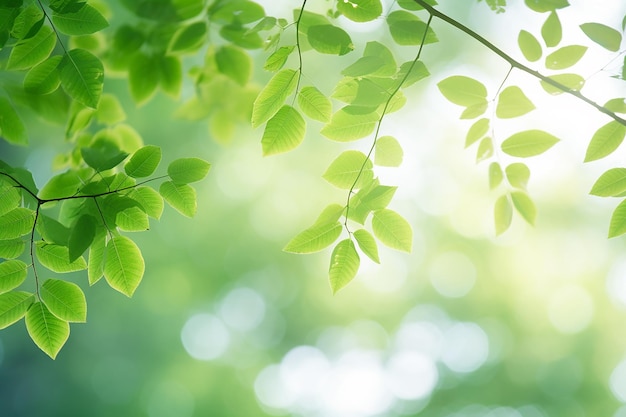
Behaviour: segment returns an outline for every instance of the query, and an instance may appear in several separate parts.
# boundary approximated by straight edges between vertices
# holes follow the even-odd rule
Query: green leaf
[[[503,179],[504,175],[500,164],[496,162],[492,162],[489,167],[489,185],[490,189],[494,189],[500,185]]]
[[[264,130],[261,142],[264,156],[272,155],[289,151],[301,144],[304,138],[306,127],[305,121],[297,110],[290,106],[284,105],[273,117],[269,119]]]
[[[85,296],[79,286],[74,283],[62,280],[54,279],[48,279],[41,285],[40,294],[42,300],[51,313],[60,319],[69,322],[86,322],[87,312],[87,306]]]
[[[116,143],[106,137],[100,137],[93,142],[89,147],[84,147],[80,148],[81,155],[86,164],[94,169],[98,172],[106,171],[115,167],[127,158],[128,154],[120,150]]]
[[[265,14],[263,7],[255,2],[246,0],[237,0],[235,1],[219,1],[212,5],[209,10],[209,15],[211,20],[223,23],[239,22],[244,24],[254,22],[263,18]]]
[[[381,209],[373,212],[372,227],[374,234],[381,242],[391,248],[407,252],[411,252],[412,246],[412,229],[408,222],[399,214],[389,209]]]
[[[62,273],[72,272],[87,269],[87,264],[82,256],[79,257],[71,263],[69,260],[69,248],[55,244],[51,244],[41,241],[35,243],[37,258],[42,265],[53,272]]]
[[[603,173],[596,181],[591,189],[590,194],[602,197],[619,196],[626,191],[626,168],[613,168]]]
[[[330,284],[333,294],[335,294],[353,280],[357,273],[360,265],[360,258],[351,239],[346,239],[339,242],[332,252],[331,257],[329,271],[329,278]]]
[[[193,217],[197,210],[197,201],[195,189],[187,184],[177,184],[171,181],[163,182],[158,190],[161,195],[169,205],[185,216],[189,217]]]
[[[144,273],[145,267],[143,258],[139,249],[133,241],[124,236],[114,236],[106,245],[104,272],[105,279],[112,288],[130,297],[131,297],[140,283]]]
[[[112,94],[103,94],[99,102],[97,110],[95,115],[98,121],[102,124],[113,125],[123,121],[126,119],[126,115],[117,97]]]
[[[286,252],[303,254],[304,253],[312,253],[320,251],[331,245],[338,238],[341,233],[342,227],[338,221],[330,222],[317,223],[303,231],[289,241],[283,249]]]
[[[11,30],[11,36],[17,39],[22,39],[34,36],[41,27],[45,19],[44,14],[41,8],[34,4],[30,4],[30,5],[22,9],[16,17]]]
[[[494,219],[495,225],[496,235],[499,235],[505,232],[510,226],[512,219],[512,208],[511,204],[507,195],[501,195],[496,201],[494,209]]]
[[[159,61],[153,56],[149,56],[143,53],[137,53],[130,62],[128,69],[129,85],[133,99],[137,104],[142,104],[148,101],[155,93],[160,81]]]
[[[382,136],[376,141],[374,163],[379,166],[393,167],[397,167],[401,165],[403,158],[403,150],[399,142],[393,136]]]
[[[538,155],[543,153],[549,149],[559,141],[559,139],[552,135],[544,131],[538,130],[528,130],[514,134],[505,140],[501,145],[502,150],[509,155],[517,157],[529,157]]]
[[[12,239],[8,240],[0,240],[0,258],[9,259],[13,259],[19,257],[23,252],[26,246],[24,241],[20,239]]]
[[[329,204],[320,214],[316,220],[314,225],[333,224],[338,221],[341,217],[344,211],[345,207],[338,204]]]
[[[25,126],[11,103],[7,98],[0,96],[0,113],[3,117],[0,117],[0,137],[11,143],[19,145],[24,145],[28,143],[28,139]]]
[[[526,189],[530,175],[530,170],[525,164],[521,163],[512,163],[505,168],[506,177],[511,186],[522,189]]]
[[[617,98],[607,101],[604,105],[604,107],[611,111],[618,113],[626,113],[626,99],[624,98]]]
[[[383,10],[380,0],[354,0],[344,1],[342,0],[337,2],[337,10],[347,18],[355,22],[366,22],[374,20],[381,16]]]
[[[423,7],[419,4],[414,1],[416,0],[398,0],[397,2],[400,7],[407,10],[411,10],[414,11],[419,10],[423,10]],[[424,2],[432,6],[436,6],[437,4],[438,3],[434,0],[425,0]]]
[[[534,62],[540,59],[542,55],[542,48],[540,44],[536,38],[530,33],[524,30],[521,30],[518,36],[518,44],[521,51],[525,58],[529,61]]]
[[[397,65],[392,52],[386,46],[379,42],[375,41],[369,41],[366,45],[363,54],[363,59],[374,58],[384,64],[375,71],[366,75],[380,76],[378,77],[392,76],[396,73]],[[351,74],[342,74],[346,76]]]
[[[402,63],[395,77],[396,79],[401,81],[404,80],[402,83],[402,88],[408,87],[425,78],[429,76],[430,74],[428,70],[422,61],[409,61]]]
[[[73,262],[79,258],[89,247],[92,243],[95,237],[96,231],[96,219],[90,215],[81,215],[71,228],[68,241],[69,257],[69,261]]]
[[[179,27],[172,37],[167,49],[169,53],[173,54],[193,52],[202,46],[207,36],[208,30],[206,22],[202,21],[198,21],[187,25]]]
[[[536,209],[534,203],[526,193],[522,191],[512,191],[510,194],[513,204],[515,208],[518,212],[529,224],[534,225],[535,220],[536,216]]]
[[[173,161],[169,164],[167,171],[171,181],[177,184],[186,184],[200,181],[205,178],[208,173],[211,166],[209,163],[199,158],[193,157],[188,158],[180,158]]]
[[[610,238],[619,236],[626,233],[626,200],[623,200],[616,208],[613,213],[611,218],[608,237]]]
[[[556,11],[552,11],[549,15],[545,22],[542,26],[541,31],[542,37],[547,47],[553,47],[557,46],[560,42],[562,38],[562,26]]]
[[[62,59],[61,55],[55,55],[38,64],[29,70],[24,79],[24,90],[32,94],[43,95],[54,92],[60,85],[60,77],[58,67]]]
[[[28,265],[19,260],[8,260],[0,263],[0,294],[13,290],[22,284],[26,278]]]
[[[354,46],[348,33],[344,30],[336,26],[328,24],[323,25],[315,25],[310,27],[307,32],[308,41],[316,51],[325,54],[340,55],[345,55],[353,50]]]
[[[57,40],[53,30],[48,26],[42,26],[38,32],[32,37],[19,41],[11,50],[6,67],[7,70],[22,70],[30,68],[40,63],[46,59],[54,49]]]
[[[290,69],[286,69],[275,74],[261,91],[254,102],[252,117],[252,127],[255,128],[269,120],[282,106],[287,97],[292,93],[296,86],[298,78],[297,71]]]
[[[330,122],[321,129],[320,133],[330,139],[341,142],[353,141],[365,137],[373,132],[380,117],[376,112],[363,113],[353,112],[351,106],[346,106],[333,114]]]
[[[61,84],[66,93],[79,102],[90,108],[97,108],[103,87],[104,71],[102,63],[98,58],[86,50],[78,49],[74,49],[67,52],[59,65]]]
[[[610,27],[600,23],[585,23],[579,26],[585,34],[594,42],[600,45],[610,51],[618,52],[622,41],[622,36],[620,32]]]
[[[545,60],[545,64],[546,68],[554,70],[561,70],[572,66],[578,62],[586,52],[587,48],[586,46],[576,45],[569,45],[558,49],[547,56]]]
[[[509,86],[503,90],[499,95],[496,110],[496,116],[502,119],[519,117],[535,109],[536,108],[519,87],[515,86]]]
[[[161,216],[164,208],[164,201],[160,194],[151,187],[144,186],[140,186],[133,189],[127,196],[139,203],[144,212],[149,216],[158,220]]]
[[[474,105],[468,107],[461,113],[460,119],[473,119],[480,116],[484,114],[488,107],[488,103],[486,99],[484,101]]]
[[[345,189],[360,188],[369,182],[373,179],[373,165],[371,160],[362,152],[353,150],[348,150],[339,155],[330,165],[322,177],[330,183],[339,188]]]
[[[363,193],[359,192],[355,197],[357,197],[358,203],[369,210],[377,210],[386,208],[391,201],[397,189],[397,186],[390,186],[375,184],[372,188],[368,187],[367,192]]]
[[[585,157],[584,162],[588,162],[604,158],[615,151],[623,141],[626,135],[626,126],[623,125],[616,121],[611,121],[598,129],[594,134],[588,146]]]
[[[222,26],[219,32],[220,36],[226,40],[246,49],[257,49],[265,46],[264,41],[259,35],[258,33],[249,32],[247,28],[238,23],[236,24]]]
[[[525,4],[531,9],[535,11],[540,13],[554,11],[554,10],[564,8],[569,6],[568,0],[525,0]]]
[[[373,261],[376,263],[380,263],[378,248],[377,244],[374,238],[367,230],[363,229],[357,229],[353,234],[361,251]]]
[[[585,83],[585,79],[581,76],[577,74],[566,73],[564,74],[558,74],[548,77],[549,78],[559,83],[573,91],[577,91],[581,90]],[[552,85],[542,80],[541,85],[545,91],[552,95],[556,95],[560,94],[564,92],[562,89]]]
[[[491,157],[494,151],[492,138],[488,137],[484,137],[480,142],[477,150],[476,159],[476,164]]]
[[[140,148],[133,154],[124,167],[126,174],[134,178],[142,178],[152,175],[157,168],[161,160],[162,153],[160,147],[152,145],[148,145]]]
[[[437,85],[442,94],[450,101],[455,104],[467,107],[478,105],[481,105],[486,102],[487,90],[485,86],[475,79],[464,76],[451,76],[439,82]]]
[[[230,45],[225,45],[218,49],[215,54],[215,58],[218,70],[223,74],[227,76],[242,86],[245,86],[250,78],[252,71],[252,60],[249,54],[240,48]]]
[[[147,214],[139,207],[131,207],[126,209],[122,210],[117,213],[115,222],[119,229],[125,231],[133,232],[134,231],[144,231],[149,229],[149,220]]]
[[[160,86],[165,93],[178,100],[182,88],[183,74],[181,58],[177,56],[158,56],[154,58],[158,64],[159,70]]]
[[[100,234],[102,235],[96,236],[89,250],[88,276],[89,285],[93,285],[103,277],[104,271],[104,265],[105,261],[104,257],[106,248],[106,238],[105,234]]]
[[[427,44],[438,42],[438,39],[433,30],[429,27],[414,14],[400,9],[389,14],[386,19],[390,33],[395,42],[401,45],[416,45]],[[423,34],[427,31],[425,36]]]
[[[27,311],[25,316],[26,328],[31,338],[41,350],[53,359],[55,359],[58,353],[68,339],[70,332],[69,323],[54,316],[42,302],[34,302]]]
[[[9,292],[4,294],[0,294],[0,329],[3,329],[13,324],[21,319],[26,313],[29,307],[34,303],[35,299],[34,295],[30,293],[19,291],[14,292]]]
[[[39,196],[42,200],[62,198],[66,198],[77,194],[83,184],[83,181],[80,174],[77,171],[71,170],[51,177],[40,191]]]
[[[88,4],[84,4],[80,9],[74,12],[53,13],[52,20],[57,29],[61,32],[68,35],[83,35],[98,32],[109,26],[107,21],[98,10]]]
[[[0,239],[4,240],[17,238],[31,232],[34,225],[35,216],[35,212],[26,208],[19,207],[12,210],[0,217]]]
[[[373,74],[377,72],[381,68],[385,65],[385,62],[380,58],[376,56],[363,56],[355,62],[349,66],[342,70],[341,74],[345,76],[358,77]]]
[[[18,188],[11,183],[5,182],[0,179],[0,216],[4,215],[16,208],[18,208],[21,202],[22,197],[20,192]]]
[[[287,46],[283,46],[279,48],[269,56],[266,60],[263,68],[267,71],[274,72],[279,70],[283,67],[287,60],[289,56],[295,49],[295,45],[291,45]]]
[[[69,241],[70,229],[65,226],[58,221],[44,214],[40,213],[37,219],[36,229],[44,240],[49,243],[54,243],[63,246],[67,246]]]
[[[316,88],[312,86],[307,86],[302,88],[298,94],[298,104],[303,113],[312,119],[326,123],[330,121],[332,110],[332,105],[330,100]]]
[[[490,125],[490,120],[486,118],[481,118],[472,124],[466,136],[465,147],[468,147],[486,135],[489,129]]]

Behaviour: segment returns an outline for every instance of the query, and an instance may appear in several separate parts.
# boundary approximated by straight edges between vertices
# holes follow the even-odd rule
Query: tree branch
[[[525,72],[555,87],[564,92],[569,94],[590,105],[599,111],[607,115],[621,124],[626,126],[626,120],[620,117],[612,111],[596,103],[580,93],[579,91],[573,90],[566,86],[524,65],[494,45],[486,39],[466,26],[435,9],[424,0],[413,0],[419,5],[429,12],[431,16],[434,16],[457,28],[479,42],[506,61],[513,67]]]

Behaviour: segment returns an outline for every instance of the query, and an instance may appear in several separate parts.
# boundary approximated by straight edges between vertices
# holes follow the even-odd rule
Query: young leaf
[[[353,234],[361,251],[373,261],[376,263],[380,263],[378,248],[377,244],[374,238],[367,230],[363,229],[357,229]]]
[[[530,170],[525,164],[521,163],[512,163],[505,168],[507,179],[511,186],[521,189],[526,189],[530,175]]]
[[[54,92],[60,85],[60,77],[58,67],[62,59],[61,55],[55,55],[38,64],[29,70],[24,79],[24,90],[32,94],[43,95]]]
[[[320,223],[316,222],[313,226],[303,231],[293,238],[283,249],[283,251],[293,253],[312,253],[320,251],[329,246],[338,238],[341,233],[342,227],[338,221],[333,222],[326,222]]]
[[[32,37],[19,41],[11,50],[6,66],[6,70],[22,70],[30,68],[44,61],[54,49],[57,40],[53,30],[48,26],[42,26],[38,32]]]
[[[400,10],[396,10],[388,15],[386,21],[391,35],[394,41],[400,45],[419,45],[423,43],[428,44],[438,42],[438,39],[431,27],[428,27],[425,22],[421,21],[415,14]],[[426,36],[423,35],[427,29]]]
[[[359,77],[372,74],[377,72],[381,68],[385,65],[385,62],[380,58],[376,56],[363,56],[355,62],[349,66],[342,70],[341,74],[345,76],[354,77]]]
[[[502,150],[509,155],[517,157],[529,157],[541,154],[549,149],[560,140],[552,135],[544,131],[538,130],[528,130],[514,134],[505,140],[501,145]]]
[[[398,72],[395,76],[395,79],[402,81],[402,88],[406,88],[423,79],[429,76],[430,74],[428,70],[422,61],[407,61],[402,64],[398,70]]]
[[[141,186],[133,189],[127,196],[138,202],[144,212],[149,216],[158,220],[161,217],[164,207],[163,197],[156,191],[153,188],[145,186]]]
[[[42,300],[51,313],[60,319],[69,322],[86,322],[87,310],[87,306],[85,296],[79,286],[74,283],[62,280],[54,279],[48,279],[41,285],[40,294]]]
[[[68,241],[69,257],[69,261],[73,262],[81,256],[93,242],[96,232],[96,220],[93,216],[85,214],[78,218],[78,219],[71,228]]]
[[[562,38],[562,26],[556,11],[552,11],[545,22],[542,26],[541,31],[542,36],[545,42],[546,46],[550,47],[554,47],[558,45]]]
[[[272,155],[289,151],[301,144],[304,138],[306,127],[305,121],[296,109],[285,104],[273,117],[268,120],[261,141],[264,156]]]
[[[269,120],[282,106],[287,97],[292,93],[296,86],[298,78],[297,71],[290,69],[286,69],[275,74],[261,91],[254,102],[252,117],[252,127],[255,128]]]
[[[496,110],[496,116],[500,118],[513,118],[521,116],[536,108],[519,87],[515,86],[509,86],[502,91],[499,95]]]
[[[622,36],[620,32],[606,25],[598,23],[585,23],[579,26],[582,30],[592,41],[613,52],[618,52],[622,41]]]
[[[3,329],[20,320],[26,313],[29,307],[34,303],[35,299],[34,295],[30,293],[20,291],[17,291],[0,294],[0,329]]]
[[[494,219],[495,225],[496,235],[499,235],[505,232],[510,226],[512,218],[512,208],[511,204],[507,195],[501,195],[496,201],[494,209]]]
[[[353,141],[365,137],[373,132],[380,117],[376,112],[371,112],[363,114],[352,111],[350,106],[346,106],[335,113],[332,117],[330,122],[321,129],[320,133],[330,139],[341,142]]]
[[[536,216],[536,209],[534,203],[526,193],[522,191],[512,191],[510,194],[513,204],[515,208],[518,212],[529,224],[534,225],[535,220]]]
[[[26,208],[19,207],[12,210],[0,217],[0,239],[4,240],[17,238],[31,232],[34,225],[35,216],[35,212]]]
[[[335,294],[353,280],[357,273],[360,265],[360,258],[351,239],[345,239],[338,243],[332,252],[329,270],[329,279],[331,288],[334,294]]]
[[[598,129],[594,134],[588,146],[586,153],[584,162],[588,162],[604,158],[615,151],[623,141],[626,134],[626,126],[623,125],[616,121],[611,121]]]
[[[288,46],[283,46],[279,48],[266,59],[263,69],[267,71],[274,72],[279,70],[283,67],[287,60],[290,54],[294,51],[295,47],[293,44]]]
[[[617,98],[609,100],[602,106],[614,112],[619,113],[626,113],[626,99],[624,98]]]
[[[625,192],[626,192],[626,168],[614,168],[608,170],[599,177],[594,184],[589,194],[603,197],[618,196]]]
[[[318,52],[325,54],[340,55],[344,55],[352,51],[355,48],[348,33],[344,30],[336,26],[328,24],[324,25],[315,25],[310,27],[307,32],[307,39],[311,46]]]
[[[330,121],[332,110],[332,105],[330,100],[316,88],[312,86],[307,86],[302,88],[298,94],[298,104],[303,113],[312,119],[326,123]]]
[[[8,240],[0,240],[0,258],[9,259],[13,259],[19,257],[23,253],[26,246],[24,241],[21,239],[12,239]]]
[[[585,79],[581,76],[577,74],[566,73],[564,74],[558,74],[548,77],[549,78],[574,91],[579,91],[583,87],[585,83]],[[556,95],[561,94],[564,92],[562,89],[552,85],[542,80],[541,85],[545,91],[552,95]]]
[[[339,188],[345,189],[349,189],[353,187],[358,189],[362,187],[373,179],[373,165],[370,159],[360,151],[350,150],[342,153],[332,162],[322,177],[332,184]]]
[[[30,307],[26,313],[25,320],[27,330],[31,338],[40,349],[53,359],[55,359],[58,353],[68,339],[70,332],[70,328],[67,322],[56,317],[50,312],[43,302],[35,302]]]
[[[52,20],[57,29],[61,32],[68,35],[83,35],[95,33],[100,31],[108,26],[108,23],[102,14],[96,9],[88,4],[84,4],[81,8],[74,12],[53,13]]]
[[[117,212],[115,224],[119,227],[120,230],[132,232],[135,231],[144,231],[149,229],[149,222],[148,215],[139,207],[134,206]]]
[[[474,119],[484,114],[488,107],[488,103],[485,99],[484,101],[474,105],[468,107],[461,113],[460,119]]]
[[[562,47],[548,55],[545,60],[545,64],[546,68],[554,70],[561,70],[572,66],[578,62],[586,52],[587,47],[579,45],[570,45],[568,46]]]
[[[225,45],[218,49],[215,54],[215,58],[218,70],[223,74],[227,76],[242,86],[246,85],[251,75],[252,69],[252,61],[250,55],[240,48],[230,45]]]
[[[0,263],[0,294],[13,290],[23,283],[26,278],[28,266],[23,262],[19,260],[7,260]]]
[[[11,184],[0,180],[0,216],[2,216],[16,208],[20,205],[22,196],[18,188]]]
[[[623,200],[616,208],[613,213],[611,218],[608,237],[610,238],[619,236],[626,233],[626,200]]]
[[[93,285],[101,279],[104,273],[104,266],[105,260],[104,256],[106,247],[106,237],[104,233],[99,236],[96,236],[89,250],[88,276],[89,285]]]
[[[55,244],[49,244],[43,241],[36,242],[36,254],[37,258],[42,265],[53,272],[64,273],[83,270],[87,268],[87,264],[82,256],[81,256],[70,263],[69,256],[69,248]]]
[[[408,222],[399,214],[389,209],[381,209],[373,212],[372,227],[374,234],[382,243],[394,249],[410,252],[412,247],[412,229]]]
[[[362,195],[361,191],[354,196],[358,203],[369,210],[379,210],[387,207],[391,201],[398,187],[396,186],[391,186],[381,185],[376,182],[364,189]]]
[[[171,181],[163,182],[158,190],[161,195],[169,205],[185,216],[189,217],[193,217],[197,210],[197,201],[195,189],[187,184],[177,184]]]
[[[466,148],[485,136],[489,130],[490,124],[489,119],[485,118],[481,118],[472,124],[466,136],[465,146]]]
[[[403,158],[403,150],[399,142],[393,136],[380,136],[376,142],[374,163],[379,166],[393,167],[397,167],[401,165]]]
[[[133,154],[124,167],[126,174],[134,178],[142,178],[152,175],[158,166],[161,160],[161,148],[153,145],[148,145],[138,149],[134,154]]]
[[[371,21],[381,16],[383,10],[380,0],[353,0],[349,1],[337,1],[337,10],[349,19],[355,22],[366,22]]]
[[[542,48],[540,44],[534,36],[530,33],[524,30],[521,30],[518,36],[518,44],[521,51],[525,58],[529,61],[534,62],[540,59],[542,55]]]
[[[363,53],[363,58],[374,58],[378,61],[380,61],[384,64],[374,72],[368,75],[380,77],[392,76],[396,74],[397,65],[392,52],[390,51],[388,47],[377,41],[368,41]],[[342,74],[346,76],[350,74]],[[399,75],[397,78],[402,78]]]
[[[531,9],[535,11],[540,13],[549,12],[569,6],[568,0],[525,0],[525,4]]]
[[[139,249],[133,241],[124,236],[115,236],[106,244],[105,256],[104,275],[106,280],[111,287],[129,297],[131,297],[140,283],[144,273],[145,266],[143,258]]]
[[[500,185],[504,176],[500,164],[496,162],[492,162],[489,167],[489,185],[490,189],[493,189]]]
[[[205,178],[209,171],[211,165],[207,162],[199,158],[193,157],[189,158],[180,158],[173,161],[169,164],[167,171],[170,178],[175,184],[186,184],[200,181]]]
[[[76,195],[80,189],[81,185],[83,184],[83,180],[78,172],[74,170],[70,170],[54,176],[50,178],[39,193],[39,198],[43,199],[64,198],[71,196]]]
[[[80,49],[74,49],[67,52],[59,65],[61,84],[66,93],[79,102],[90,108],[97,108],[103,87],[104,71],[102,62],[95,56],[86,50]]]
[[[6,98],[0,96],[0,113],[3,117],[0,117],[0,136],[8,142],[19,145],[24,145],[28,143],[28,139],[25,126],[10,101]]]
[[[487,91],[486,87],[481,83],[475,79],[463,76],[451,76],[439,82],[437,85],[441,93],[450,101],[455,104],[467,107],[478,105],[486,104]]]
[[[493,146],[493,140],[489,137],[485,137],[480,142],[477,150],[476,159],[476,164],[491,157],[494,151]]]

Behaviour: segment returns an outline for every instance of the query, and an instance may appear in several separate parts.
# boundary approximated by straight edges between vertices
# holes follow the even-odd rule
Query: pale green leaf
[[[19,207],[12,210],[0,217],[0,239],[4,240],[17,238],[31,232],[34,226],[35,212],[26,208]]]
[[[25,126],[12,104],[7,98],[0,96],[0,113],[3,117],[0,117],[0,137],[13,144],[20,145],[24,145],[28,143],[28,139]]]
[[[157,168],[161,160],[161,148],[153,145],[147,145],[140,148],[135,152],[124,166],[124,170],[129,177],[140,178],[152,175]]]
[[[460,119],[474,119],[484,114],[490,104],[486,101],[488,100],[484,100],[468,107],[461,113]]]
[[[549,12],[569,6],[568,0],[525,0],[525,4],[531,9],[535,11],[540,13]]]
[[[252,126],[255,128],[266,122],[281,108],[286,99],[295,89],[298,78],[298,74],[295,70],[289,69],[285,69],[275,74],[261,91],[254,102],[252,117]]]
[[[26,313],[25,319],[27,331],[31,338],[40,349],[53,359],[55,359],[58,353],[68,339],[70,332],[70,328],[67,322],[56,317],[50,312],[43,302],[35,302],[30,307]]]
[[[481,105],[486,102],[487,90],[483,84],[475,79],[464,76],[451,76],[441,81],[437,84],[440,91],[448,100],[455,104],[467,107],[470,107],[476,105]]]
[[[173,161],[169,164],[167,171],[170,178],[175,184],[186,184],[200,181],[205,178],[208,173],[211,166],[209,163],[199,158],[193,157],[188,158],[180,158]]]
[[[622,114],[626,113],[626,99],[624,98],[615,98],[609,100],[605,103],[603,107],[604,107],[611,111],[618,113],[622,113]]]
[[[349,239],[346,239],[339,242],[332,252],[331,257],[329,271],[329,278],[330,284],[333,294],[335,294],[353,280],[357,273],[360,265],[360,259],[353,242]]]
[[[361,188],[365,184],[369,182],[373,179],[373,163],[365,154],[359,151],[352,150],[348,150],[339,155],[330,165],[322,177],[330,183],[341,189]]]
[[[610,27],[600,23],[585,23],[579,26],[585,34],[593,41],[610,51],[618,52],[622,41],[622,36],[620,32]]]
[[[322,250],[330,245],[338,238],[341,233],[342,227],[338,221],[333,222],[316,223],[311,227],[303,231],[293,238],[283,249],[285,252],[298,253],[313,253]]]
[[[393,136],[381,136],[376,140],[374,163],[379,166],[393,167],[397,167],[401,165],[403,158],[403,150],[399,142]]]
[[[476,157],[476,164],[491,157],[494,151],[492,138],[488,137],[484,137],[480,142],[478,146]]]
[[[90,248],[88,258],[88,277],[89,285],[93,285],[101,279],[104,273],[104,266],[105,260],[104,258],[106,246],[106,236],[103,234],[96,236]]]
[[[623,200],[616,208],[613,213],[611,218],[608,237],[610,238],[619,236],[626,233],[626,200]]]
[[[336,26],[328,24],[324,25],[315,25],[308,28],[307,35],[308,41],[313,48],[318,52],[325,54],[340,55],[344,55],[352,51],[355,48],[348,33],[344,30]]]
[[[412,229],[408,222],[399,214],[389,209],[381,209],[373,212],[372,227],[374,234],[382,243],[394,249],[410,252],[412,248]]]
[[[156,191],[153,188],[145,186],[140,186],[133,189],[127,196],[139,203],[144,212],[149,216],[158,220],[161,217],[164,207],[163,197]]]
[[[560,42],[562,38],[562,26],[556,11],[552,11],[542,26],[541,31],[542,37],[547,47],[553,47],[557,46]]]
[[[140,251],[136,244],[131,240],[124,236],[115,236],[107,242],[105,253],[104,276],[109,285],[116,290],[130,297],[131,297],[140,283],[144,273],[145,267],[144,260]]]
[[[495,225],[496,235],[499,235],[505,232],[510,226],[512,219],[512,207],[508,195],[501,195],[496,201],[494,209],[494,221]]]
[[[616,121],[610,121],[610,122],[599,128],[594,134],[588,146],[584,161],[589,162],[603,158],[609,155],[615,151],[623,141],[626,135],[626,126]]]
[[[133,232],[134,231],[144,231],[149,229],[149,221],[148,216],[142,208],[138,207],[131,207],[117,213],[116,218],[115,224],[119,227],[120,230]]]
[[[618,196],[625,192],[626,192],[626,168],[612,168],[602,174],[596,181],[591,189],[590,194],[603,197]]]
[[[0,240],[0,258],[9,259],[13,259],[19,257],[23,252],[26,246],[24,241],[20,239],[11,239],[7,240]]]
[[[386,208],[391,201],[398,187],[394,186],[381,185],[376,182],[370,187],[368,187],[362,195],[360,191],[355,197],[358,201],[358,203],[369,210],[376,210]]]
[[[386,21],[391,35],[395,42],[400,45],[413,45],[428,44],[438,42],[438,39],[431,27],[428,27],[425,22],[421,21],[415,14],[401,10],[397,10],[388,15]]]
[[[341,142],[346,142],[356,140],[365,137],[373,132],[380,117],[376,112],[363,113],[353,112],[351,106],[347,106],[334,113],[330,122],[321,129],[320,133],[330,139]]]
[[[87,306],[85,296],[80,287],[74,283],[62,280],[54,279],[48,279],[41,285],[40,294],[42,300],[50,312],[60,319],[69,322],[86,322],[87,312]]]
[[[19,291],[9,292],[4,294],[0,294],[0,329],[3,329],[13,324],[21,319],[26,313],[29,307],[34,303],[35,299],[34,295],[30,293]]]
[[[499,118],[513,118],[521,116],[536,108],[519,87],[515,86],[509,86],[503,90],[499,95],[496,110],[496,116]]]
[[[163,182],[158,190],[161,195],[169,205],[185,216],[189,217],[193,217],[197,210],[197,201],[195,189],[187,184],[177,184],[171,181]]]
[[[60,75],[58,69],[58,67],[62,59],[61,55],[55,55],[32,67],[26,75],[24,79],[24,90],[32,94],[43,95],[54,92],[60,85]]]
[[[287,60],[290,55],[295,49],[295,45],[291,45],[287,46],[283,46],[279,48],[269,56],[266,60],[263,68],[267,71],[274,72],[280,70],[285,64]]]
[[[490,120],[486,118],[481,118],[472,124],[466,136],[465,147],[468,147],[486,135],[489,129],[490,125]]]
[[[398,70],[398,72],[395,77],[398,80],[402,82],[402,88],[406,88],[427,77],[431,74],[430,73],[422,61],[407,61],[402,64]]]
[[[345,207],[339,204],[331,204],[326,207],[318,217],[315,222],[315,225],[319,225],[328,224],[332,223],[333,224],[338,221],[341,217],[345,209]]]
[[[489,185],[490,189],[494,189],[500,185],[503,179],[504,175],[501,167],[498,162],[492,162],[489,167]]]
[[[303,113],[312,119],[326,123],[330,121],[332,110],[332,105],[330,100],[316,88],[312,86],[307,86],[302,88],[298,94],[298,104]]]
[[[74,170],[70,170],[54,176],[53,175],[39,192],[39,198],[45,200],[49,199],[66,198],[77,194],[83,184],[83,181],[80,174]]]
[[[511,186],[522,189],[526,189],[530,175],[530,170],[525,164],[521,163],[512,163],[505,168],[506,177]]]
[[[509,155],[517,157],[529,157],[541,154],[548,150],[560,140],[552,135],[544,131],[538,130],[528,130],[514,134],[505,140],[501,145],[502,150]]]
[[[363,58],[374,58],[378,61],[382,61],[383,65],[375,71],[368,75],[378,76],[381,77],[396,75],[397,65],[392,52],[390,51],[388,47],[377,41],[369,41],[366,45],[363,54]],[[349,75],[348,73],[343,75]]]
[[[249,54],[242,49],[232,45],[225,45],[218,49],[215,54],[215,58],[218,70],[223,74],[229,77],[240,85],[245,86],[250,78],[252,71],[252,60]]]
[[[520,191],[512,191],[510,194],[513,205],[518,212],[529,224],[534,225],[535,220],[536,216],[536,210],[535,206],[533,202],[526,192]]]
[[[296,109],[285,104],[274,116],[267,121],[261,141],[264,156],[272,155],[289,151],[301,144],[304,138],[306,127],[305,121]]]
[[[374,238],[367,230],[363,229],[357,229],[353,234],[361,251],[373,261],[376,263],[380,263],[378,248],[377,244]]]
[[[581,90],[585,83],[585,79],[581,76],[577,74],[569,73],[563,74],[558,74],[548,77],[552,80],[559,83],[565,87],[566,87],[565,91],[561,88],[555,86],[545,81],[541,80],[541,85],[545,91],[553,95],[561,94],[569,89],[570,90],[577,91]]]
[[[534,62],[540,59],[542,55],[542,48],[540,44],[536,38],[530,33],[524,30],[521,30],[518,36],[518,44],[521,51],[525,58],[529,61]]]
[[[66,93],[79,102],[90,108],[97,108],[103,87],[104,71],[102,62],[95,56],[86,50],[80,49],[74,49],[67,52],[59,65],[61,84]]]
[[[44,61],[54,49],[57,40],[53,30],[48,26],[43,25],[40,29],[34,36],[20,41],[12,48],[6,66],[6,70],[22,70],[30,68]]]
[[[26,278],[28,265],[19,260],[7,260],[0,263],[0,293],[4,293],[13,290],[23,283]]]
[[[576,45],[571,45],[562,47],[548,55],[545,60],[545,64],[546,68],[554,70],[561,70],[572,66],[578,62],[586,52],[587,48],[586,46]]]
[[[337,2],[337,10],[349,19],[355,22],[366,22],[371,21],[381,16],[383,10],[382,5],[380,0],[350,0],[346,1],[342,0]]]
[[[72,262],[69,261],[69,248],[55,244],[49,244],[43,241],[38,241],[35,245],[37,258],[42,265],[53,272],[62,273],[72,272],[87,269],[87,264],[84,258],[80,256]]]

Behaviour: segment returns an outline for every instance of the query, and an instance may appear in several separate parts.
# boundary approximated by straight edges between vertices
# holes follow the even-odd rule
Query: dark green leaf
[[[131,94],[136,103],[142,104],[148,101],[156,91],[160,81],[160,73],[157,59],[153,56],[149,56],[143,53],[137,53],[130,62],[128,70],[129,84]]]
[[[69,256],[69,261],[73,262],[79,258],[89,247],[92,243],[95,237],[97,223],[95,218],[90,215],[83,215],[75,222],[70,231],[68,242]]]
[[[175,33],[168,46],[168,52],[173,54],[193,52],[201,47],[204,43],[208,31],[207,24],[203,21],[199,21],[185,26],[181,26]]]
[[[18,42],[11,50],[6,67],[7,70],[21,70],[30,68],[44,61],[50,55],[56,44],[56,37],[52,29],[47,26],[42,26],[38,32],[33,36]]]
[[[11,103],[7,98],[0,96],[0,113],[3,117],[0,117],[0,134],[6,141],[14,144],[23,145],[28,144],[28,139],[25,126]]]
[[[115,167],[127,158],[128,154],[121,151],[115,143],[106,138],[101,138],[96,140],[88,147],[83,147],[80,149],[82,157],[86,164],[93,168],[98,172],[105,171]]]
[[[24,88],[27,92],[40,95],[49,94],[56,90],[60,84],[60,77],[58,67],[62,59],[61,55],[55,55],[30,69],[24,80]]]

